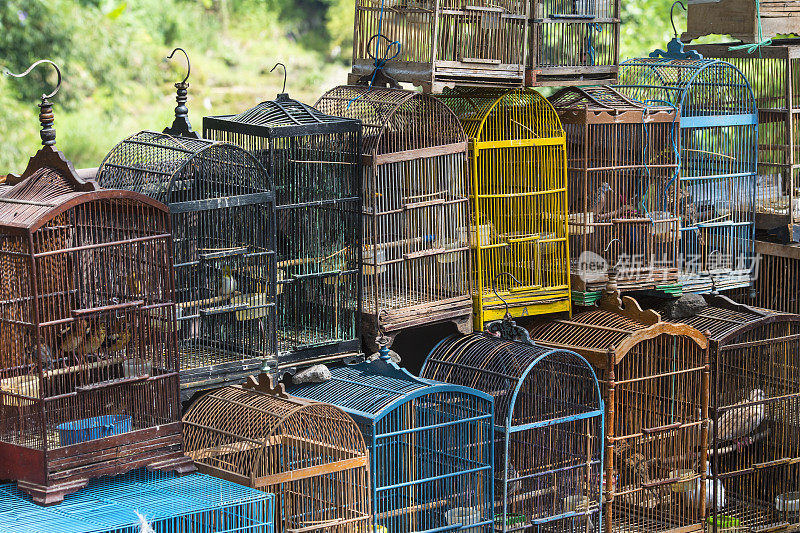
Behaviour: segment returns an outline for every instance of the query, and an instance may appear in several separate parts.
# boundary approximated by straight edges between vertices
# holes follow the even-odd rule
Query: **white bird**
[[[223,273],[221,282],[222,290],[222,296],[226,297],[231,296],[236,289],[237,284],[232,272],[231,267],[226,265],[222,268]]]
[[[716,509],[720,510],[724,508],[726,504],[725,490],[721,479],[712,479],[710,467],[709,465],[707,468],[707,477],[705,481],[705,492],[706,508],[711,510],[714,502],[714,485],[716,484],[717,488],[716,499]],[[698,478],[694,496],[695,504],[699,504],[701,486],[701,482]]]
[[[766,394],[760,389],[753,389],[746,399],[732,406],[719,417],[715,426],[711,426],[710,436],[713,440],[715,435],[719,443],[740,439],[754,432],[765,419],[765,406],[763,402]],[[747,405],[753,403],[756,405]]]
[[[150,525],[147,520],[145,516],[141,514],[137,511],[134,511],[138,519],[139,525],[139,533],[156,533],[154,529]]]

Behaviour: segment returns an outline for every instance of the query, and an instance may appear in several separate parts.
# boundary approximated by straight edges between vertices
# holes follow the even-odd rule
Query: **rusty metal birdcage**
[[[529,19],[526,86],[556,86],[615,83],[619,68],[620,0],[531,0],[531,11]]]
[[[622,63],[620,73],[620,89],[627,95],[647,103],[666,102],[677,107],[680,113],[680,178],[672,183],[678,190],[675,202],[668,210],[681,215],[680,257],[681,281],[684,292],[709,292],[714,289],[725,290],[749,286],[753,245],[758,131],[758,115],[750,85],[741,71],[729,63],[713,59],[705,59],[695,52],[685,52],[677,38],[670,42],[667,52],[659,50],[652,53],[650,58],[632,59]]]
[[[275,184],[277,242],[278,372],[283,373],[304,364],[352,357],[360,352],[359,325],[362,284],[361,257],[361,207],[362,203],[361,170],[361,124],[358,120],[329,116],[282,93],[275,100],[263,102],[240,114],[204,118],[204,137],[235,143],[250,152],[269,172]]]
[[[305,400],[285,394],[281,386],[273,387],[269,375],[263,374],[242,387],[227,387],[211,392],[194,403],[184,416],[185,450],[202,472],[275,494],[277,505],[276,533],[321,532],[331,533],[366,532],[370,524],[369,460],[366,446],[359,428],[350,416],[334,406]]]
[[[32,158],[22,176],[8,176],[11,187],[0,198],[0,422],[0,478],[13,480],[39,504],[53,504],[86,485],[91,478],[118,474],[144,466],[156,469],[192,470],[191,461],[182,455],[173,291],[170,222],[165,205],[129,191],[104,190],[77,177],[71,164],[55,148],[51,96],[42,96],[40,117],[43,148]]]
[[[513,317],[570,310],[569,249],[568,251],[565,135],[557,114],[549,102],[534,90],[490,90],[463,88],[449,91],[440,97],[459,117],[470,140],[470,170],[472,174],[472,225],[473,313],[475,330],[483,330],[484,323],[504,318],[507,304]]]
[[[543,321],[532,328],[531,336],[537,344],[575,351],[588,359],[597,370],[604,396],[606,433],[603,532],[684,532],[703,531],[705,526],[708,412],[709,388],[708,341],[698,330],[686,325],[663,322],[655,311],[643,311],[631,297],[624,297],[621,302],[616,291],[606,289],[597,308],[576,314],[570,319]]]
[[[600,533],[601,519],[604,409],[598,382],[592,367],[584,358],[573,352],[502,340],[485,333],[477,333],[467,336],[455,335],[445,339],[429,354],[421,373],[422,377],[475,388],[493,396],[495,403],[494,423],[495,439],[495,531],[568,532]]]
[[[315,107],[331,115],[360,119],[363,123],[364,241],[363,254],[364,282],[362,333],[372,352],[377,351],[375,337],[386,334],[389,341],[403,329],[420,325],[452,321],[471,330],[472,301],[469,266],[469,177],[466,162],[467,144],[463,129],[456,116],[443,103],[431,96],[403,90],[361,86],[340,86],[321,96]]]
[[[761,241],[755,241],[756,265],[752,288],[743,289],[731,295],[732,299],[745,304],[787,313],[795,313],[800,314],[800,244],[784,245]]]

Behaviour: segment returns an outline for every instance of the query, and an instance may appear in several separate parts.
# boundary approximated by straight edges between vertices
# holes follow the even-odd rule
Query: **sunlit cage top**
[[[626,94],[645,103],[666,103],[676,106],[680,114],[680,187],[675,205],[670,210],[681,215],[680,261],[681,281],[685,292],[709,292],[714,289],[725,290],[749,285],[753,244],[758,137],[758,115],[750,84],[741,71],[729,63],[713,59],[705,59],[695,52],[684,52],[680,41],[672,40],[667,52],[659,50],[653,53],[653,57],[628,60],[621,65],[619,89]]]
[[[492,395],[495,402],[495,531],[512,531],[529,528],[551,531],[600,531],[604,411],[599,385],[593,369],[584,358],[573,352],[502,340],[483,332],[466,336],[451,336],[440,342],[429,355],[421,372],[422,377],[472,387]]]
[[[363,333],[368,342],[381,333],[390,335],[404,328],[450,320],[465,322],[471,327],[472,303],[469,268],[469,215],[468,204],[469,176],[466,164],[467,142],[462,126],[451,110],[436,98],[421,93],[387,88],[359,86],[339,86],[322,96],[315,106],[326,113],[359,119],[363,122],[364,212],[364,310]]]
[[[466,387],[441,383],[418,378],[390,362],[387,350],[379,360],[369,363],[331,368],[332,379],[326,382],[292,387],[291,394],[335,405],[353,417],[363,434],[369,451],[373,523],[390,531],[418,532],[427,531],[489,531],[492,523],[493,491],[492,399],[490,395]]]
[[[607,267],[617,266],[617,286],[622,290],[653,289],[675,285],[678,277],[677,266],[679,215],[667,210],[676,204],[677,187],[670,187],[678,172],[678,114],[674,106],[645,104],[631,99],[608,85],[564,88],[549,99],[558,113],[566,133],[569,201],[569,226],[571,259],[571,278],[573,294],[580,293],[579,304],[593,304],[608,279]]]
[[[569,255],[568,251],[565,134],[557,114],[549,102],[534,90],[493,90],[461,88],[449,91],[440,97],[459,117],[470,140],[470,170],[472,174],[472,232],[474,291],[473,312],[475,329],[482,330],[484,323],[503,318],[506,312],[504,302],[508,303],[512,316],[520,316],[570,310]]]
[[[566,319],[542,321],[531,328],[531,336],[536,343],[577,352],[587,358],[596,367],[603,390],[606,413],[606,434],[603,530],[617,532],[702,531],[705,525],[709,380],[708,371],[708,341],[702,333],[690,326],[662,321],[656,311],[643,311],[635,300],[626,296],[620,301],[617,293],[609,288],[600,299],[599,306]]]
[[[278,309],[278,373],[284,373],[300,365],[352,357],[360,352],[359,318],[361,307],[361,208],[362,202],[361,153],[361,123],[357,120],[332,116],[292,99],[283,92],[275,100],[263,102],[240,114],[204,118],[204,136],[235,143],[243,147],[258,159],[274,179],[276,194]]]
[[[98,170],[97,182],[104,187],[136,191],[168,204],[172,219],[182,398],[187,399],[197,391],[229,382],[239,382],[265,364],[276,365],[276,273],[274,191],[271,180],[261,164],[245,150],[232,144],[146,131],[142,131],[122,141],[108,153]]]
[[[207,394],[192,405],[184,416],[185,452],[192,458],[201,472],[276,494],[277,498],[277,532],[314,531],[355,531],[370,525],[369,463],[367,451],[361,432],[351,417],[334,406],[289,396],[280,388],[271,388],[270,376],[262,374],[257,382],[252,378],[246,387],[226,387]]]

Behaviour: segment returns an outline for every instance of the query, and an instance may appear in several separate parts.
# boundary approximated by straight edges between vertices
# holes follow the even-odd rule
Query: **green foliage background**
[[[167,63],[164,58],[174,46],[181,46],[189,52],[192,68],[189,109],[196,130],[201,128],[202,115],[239,111],[280,92],[283,76],[269,71],[278,60],[288,66],[287,92],[301,100],[312,104],[323,91],[345,81],[352,44],[354,0],[0,0],[0,68],[22,73],[35,59],[50,58],[62,67],[64,79],[60,93],[54,98],[58,145],[78,167],[97,166],[107,151],[120,139],[142,129],[164,129],[171,121],[174,104],[174,82],[183,78],[183,56]],[[49,92],[56,78],[50,67],[41,67],[23,81],[0,75],[0,175],[20,171],[39,145],[36,103],[42,92]],[[636,56],[665,45],[670,35],[668,0],[623,0],[622,58]],[[681,29],[685,22],[676,15],[676,23]]]

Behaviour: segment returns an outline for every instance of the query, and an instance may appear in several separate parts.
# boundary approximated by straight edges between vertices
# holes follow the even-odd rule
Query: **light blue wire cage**
[[[0,533],[142,533],[141,522],[136,513],[140,513],[156,533],[274,533],[274,496],[227,481],[202,474],[195,474],[181,477],[142,470],[115,477],[93,480],[86,489],[66,496],[62,504],[43,508],[33,502],[13,484],[0,485]]]
[[[600,532],[604,441],[604,406],[595,372],[586,360],[574,352],[503,340],[483,333],[476,333],[468,336],[455,335],[442,340],[429,354],[421,373],[424,377],[476,388],[491,394],[495,400],[495,495],[496,531],[567,532]]]
[[[493,453],[492,438],[493,399],[489,395],[466,387],[429,381],[414,376],[390,362],[380,359],[373,362],[331,369],[332,379],[323,383],[298,386],[289,391],[294,395],[335,405],[352,416],[361,429],[370,452],[373,520],[376,533],[381,526],[391,533],[466,531],[472,533],[493,531]]]
[[[645,103],[668,103],[676,106],[680,114],[680,187],[675,206],[667,205],[673,196],[665,195],[665,207],[681,213],[680,263],[683,292],[703,293],[749,286],[751,282],[750,268],[753,254],[758,137],[758,113],[750,84],[741,71],[729,63],[713,59],[705,59],[695,52],[683,52],[682,44],[673,39],[668,52],[656,51],[648,58],[630,59],[620,66],[620,89],[628,95]]]

